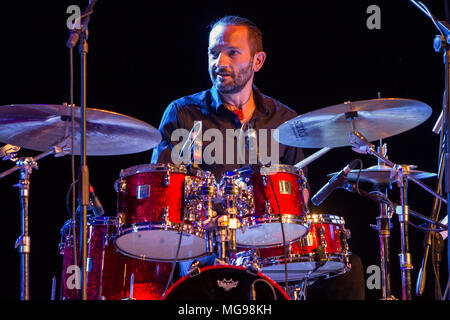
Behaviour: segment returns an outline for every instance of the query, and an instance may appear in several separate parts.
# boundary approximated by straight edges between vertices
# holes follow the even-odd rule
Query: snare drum
[[[241,223],[241,228],[236,231],[236,243],[241,246],[250,247],[265,247],[282,244],[283,236],[280,221],[283,222],[283,226],[286,243],[303,237],[308,232],[307,211],[303,193],[306,182],[301,170],[289,165],[273,165],[269,167],[259,167],[251,166],[227,172],[222,180],[221,187],[227,187],[222,181],[229,181],[240,189],[240,195],[237,200],[238,212],[238,217]]]
[[[194,206],[188,205],[188,200],[193,198],[205,179],[210,176],[209,172],[198,170],[188,170],[184,165],[177,166],[170,164],[147,164],[131,167],[120,172],[120,179],[116,181],[115,186],[118,197],[118,211],[117,216],[119,225],[115,243],[118,249],[124,254],[133,257],[147,260],[162,261],[183,260],[195,258],[206,254],[205,232],[201,226],[201,218]],[[180,233],[183,233],[178,256],[177,251],[180,240]],[[191,206],[195,210],[190,210]]]
[[[214,266],[210,266],[199,269],[195,274],[188,275],[180,279],[170,287],[162,300],[242,300],[291,300],[286,293],[279,285],[269,278],[259,272],[252,273],[251,271],[243,267],[227,265],[218,265]]]
[[[345,222],[342,217],[331,215],[312,214],[307,216],[310,223],[310,230],[304,238],[287,245],[287,249],[286,254],[287,260],[288,281],[298,281],[306,278],[311,279],[319,277],[330,277],[344,273],[350,269],[347,239],[350,238],[350,233],[344,226]],[[254,249],[250,248],[240,248],[231,264],[245,266],[256,263],[262,273],[266,274],[275,281],[280,282],[285,282],[285,263],[283,246],[275,246],[271,247]]]
[[[116,250],[113,241],[113,237],[116,230],[116,219],[112,217],[98,217],[89,219],[87,227],[87,300],[120,300],[132,297],[137,300],[159,300],[163,294],[171,273],[172,263],[154,262],[131,258],[122,254]],[[73,224],[72,220],[68,220],[61,230],[61,241],[59,247],[60,254],[63,255],[61,291],[60,300],[81,300],[81,271],[79,265],[74,260]],[[79,227],[77,224],[76,229],[78,252],[79,250]],[[130,288],[134,289],[130,296]],[[129,283],[133,277],[133,283]]]

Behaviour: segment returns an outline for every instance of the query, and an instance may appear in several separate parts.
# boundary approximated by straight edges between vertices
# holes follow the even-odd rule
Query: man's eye
[[[209,51],[209,55],[212,57],[216,58],[218,55],[219,54],[218,51]]]

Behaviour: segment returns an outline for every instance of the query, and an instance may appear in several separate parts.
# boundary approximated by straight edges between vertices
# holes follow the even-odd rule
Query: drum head
[[[342,257],[341,261],[326,261],[322,266],[318,267],[316,262],[312,261],[296,262],[290,262],[287,264],[288,274],[288,281],[296,281],[301,280],[306,278],[313,279],[319,277],[328,276],[345,272],[346,263]],[[271,266],[263,267],[261,271],[275,281],[282,283],[285,279],[285,267],[284,263],[280,262],[281,263]]]
[[[150,230],[144,228],[140,230],[132,230],[123,234],[116,239],[115,243],[120,252],[128,256],[153,261],[165,261],[180,260],[193,259],[205,255],[207,251],[206,246],[206,241],[201,237],[187,233],[183,233],[179,252],[177,257],[178,244],[180,240],[180,232],[167,230]]]
[[[279,244],[283,244],[283,236],[280,222],[274,222],[270,223],[260,224],[243,228],[236,230],[236,241],[238,245],[250,247],[265,247]],[[283,223],[283,227],[285,236],[285,242],[287,243],[303,237],[307,233],[308,229],[305,224],[289,223]]]
[[[162,300],[289,300],[288,296],[281,288],[281,287],[268,277],[260,273],[254,274],[248,271],[245,267],[231,266],[211,266],[200,269],[200,273],[193,276],[186,276],[177,281],[168,291]]]

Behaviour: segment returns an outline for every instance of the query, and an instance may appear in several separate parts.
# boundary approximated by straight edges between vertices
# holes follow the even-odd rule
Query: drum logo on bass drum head
[[[226,280],[225,278],[221,281],[222,280],[217,280],[218,286],[222,288],[226,291],[230,291],[232,289],[237,287],[239,281],[233,281],[232,278],[230,280]]]

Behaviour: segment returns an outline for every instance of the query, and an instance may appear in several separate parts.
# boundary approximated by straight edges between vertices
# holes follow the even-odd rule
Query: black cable
[[[184,227],[186,206],[184,206],[182,217],[181,229],[177,247],[176,256],[173,262],[172,261],[171,272],[165,288],[163,295],[164,296],[171,283],[172,282],[174,273],[178,259],[179,253],[181,246],[183,231]],[[185,199],[189,199],[192,190],[190,190],[185,198]]]
[[[447,295],[448,293],[450,281],[450,274],[448,280],[446,287],[443,298],[442,299],[442,300],[446,300]]]
[[[75,130],[74,119],[74,73],[73,52],[73,48],[69,48],[69,55],[70,77],[70,97],[71,123],[71,160],[71,176],[72,184],[71,182],[72,194],[72,223],[73,245],[73,251],[74,265],[78,266],[78,250],[76,228],[77,223],[76,218],[76,203],[75,205],[76,192],[74,186],[76,182],[75,177],[75,170],[74,147],[75,144],[74,139]],[[66,203],[66,207],[68,207],[67,202]]]
[[[439,146],[438,176],[438,180],[436,190],[437,194],[441,195],[442,191],[442,182],[444,170],[444,166],[446,161],[446,156],[444,150],[444,129],[447,122],[447,118],[446,91],[444,91],[443,100],[443,112],[442,127],[440,131]],[[432,232],[438,232],[434,225],[429,224],[429,227],[425,236],[424,245],[425,243],[425,249],[424,256],[422,262],[422,272],[426,271],[426,265],[428,260],[428,256],[429,250],[432,250],[432,255],[434,258],[433,242],[431,239]],[[439,198],[435,198],[431,215],[430,219],[437,221],[441,210],[442,202]],[[432,259],[433,270],[433,274],[435,278],[435,283],[440,289],[440,284],[436,270],[435,259]],[[422,291],[425,285],[419,286],[419,281],[416,284],[416,295],[421,295],[420,289]],[[419,229],[424,230],[425,228],[413,225]],[[442,296],[442,292],[439,290],[439,296]],[[424,281],[426,280],[418,278],[418,280]]]
[[[360,163],[360,167],[355,183],[356,192],[358,195],[362,195],[361,194],[359,189],[360,177],[363,167],[363,163],[361,159],[355,159],[354,162],[355,160],[358,161]]]
[[[274,288],[269,282],[264,279],[258,278],[252,282],[251,287],[250,296],[251,300],[256,300],[256,297],[255,284],[259,282],[262,282],[268,285],[272,292],[274,300],[277,300],[277,297],[276,292]]]

